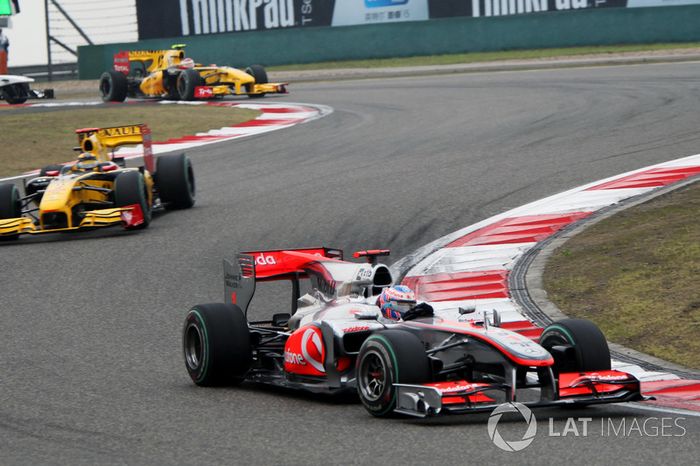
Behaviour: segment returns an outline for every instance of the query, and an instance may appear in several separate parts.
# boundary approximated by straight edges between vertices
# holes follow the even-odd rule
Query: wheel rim
[[[363,397],[369,401],[376,401],[381,398],[385,390],[387,382],[387,368],[383,360],[379,354],[373,351],[367,354],[363,359],[360,368],[359,374],[360,380],[359,384]]]
[[[193,323],[190,323],[185,330],[185,357],[188,368],[194,371],[200,368],[203,359],[203,349],[204,347],[202,334],[198,326]]]

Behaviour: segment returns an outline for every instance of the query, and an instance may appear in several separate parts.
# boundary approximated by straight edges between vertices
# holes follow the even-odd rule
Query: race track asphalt
[[[184,315],[192,304],[222,300],[221,260],[240,250],[324,245],[351,250],[390,247],[395,259],[442,235],[508,209],[607,176],[700,152],[700,63],[688,63],[316,83],[294,86],[289,96],[267,100],[326,104],[336,109],[329,117],[274,133],[190,151],[197,175],[198,197],[195,209],[161,214],[145,232],[99,231],[81,235],[24,238],[14,244],[0,244],[0,464],[473,464],[512,462],[516,464],[696,464],[700,449],[700,419],[618,405],[572,411],[538,410],[539,431],[531,445],[519,453],[504,453],[489,441],[485,415],[419,421],[410,419],[376,420],[352,399],[337,400],[250,385],[228,389],[195,388],[187,376],[181,354],[180,333]],[[285,311],[289,300],[286,287],[272,286],[253,309],[258,315]],[[564,431],[568,417],[591,418],[585,438],[569,429],[567,436],[549,436]],[[498,424],[502,438],[518,440],[526,428],[516,417],[514,422]]]

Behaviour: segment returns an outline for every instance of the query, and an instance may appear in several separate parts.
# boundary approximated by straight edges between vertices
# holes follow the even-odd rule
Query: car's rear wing
[[[237,259],[235,265],[224,259],[225,303],[237,304],[245,313],[255,292],[256,281],[290,280],[293,286],[292,307],[292,312],[296,311],[296,304],[299,297],[299,279],[308,278],[307,271],[311,265],[320,261],[328,261],[341,262],[343,257],[343,251],[336,249],[323,247],[313,248],[287,249],[243,252],[237,255]]]
[[[185,57],[184,44],[175,44],[172,49],[150,50],[120,51],[113,56],[113,70],[129,76],[133,66],[135,72],[150,73],[157,70],[161,70],[177,64]]]
[[[155,166],[152,145],[151,129],[145,124],[130,125],[99,128],[84,128],[76,130],[80,147],[82,151],[91,153],[99,159],[102,154],[100,148],[115,150],[119,147],[127,145],[143,145],[143,153],[144,165],[152,174],[155,170]]]

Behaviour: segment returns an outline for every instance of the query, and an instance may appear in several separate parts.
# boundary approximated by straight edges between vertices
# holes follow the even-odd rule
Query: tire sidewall
[[[11,184],[2,184],[0,187],[0,219],[17,218],[21,216],[21,203],[20,201],[21,197],[18,188]]]
[[[115,206],[122,207],[135,204],[139,204],[141,208],[144,220],[142,224],[131,228],[138,229],[146,228],[150,224],[152,217],[152,213],[151,206],[148,202],[148,197],[146,191],[146,185],[143,175],[137,171],[128,171],[119,174],[116,178],[114,184],[114,188]]]
[[[586,319],[565,319],[546,327],[540,338],[540,345],[546,349],[561,343],[567,343],[573,347],[575,358],[573,371],[584,372],[604,370],[610,370],[610,355],[605,337],[596,325]]]
[[[243,312],[238,306],[229,304],[217,303],[213,304],[201,304],[194,307],[188,312],[183,329],[183,353],[188,374],[195,384],[202,386],[226,386],[237,385],[243,381],[252,363],[252,352],[247,321]],[[198,364],[193,366],[188,358],[188,350],[190,342],[188,338],[188,331],[194,327],[196,338],[201,338],[201,356]]]
[[[380,334],[376,334],[369,337],[363,345],[358,358],[357,369],[358,396],[368,412],[375,416],[382,416],[387,414],[395,408],[396,404],[396,388],[392,385],[397,382],[399,376],[397,362],[397,358],[392,345],[385,337]],[[378,400],[370,400],[364,394],[361,385],[361,371],[369,355],[375,355],[381,359],[385,369],[385,375],[384,388]]]
[[[161,156],[157,159],[156,183],[160,199],[168,209],[183,209],[192,207],[195,203],[196,199],[196,184],[193,167],[190,159],[184,154],[169,155]]]

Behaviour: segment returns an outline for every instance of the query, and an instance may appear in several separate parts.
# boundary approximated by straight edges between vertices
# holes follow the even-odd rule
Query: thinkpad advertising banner
[[[560,11],[574,11],[588,9],[615,7],[625,7],[629,8],[642,7],[677,6],[683,5],[700,4],[700,0],[429,0],[429,6],[430,18],[436,18],[460,16],[479,17],[488,17]]]
[[[611,7],[626,8],[674,6],[700,4],[700,0],[136,0],[140,39],[172,37],[206,34],[318,26],[341,26],[426,20],[435,18],[456,17],[489,17],[551,12],[575,11]]]
[[[330,26],[335,2],[334,0],[136,0],[138,21],[139,39],[144,39],[220,33],[267,30],[284,28],[316,26]]]

